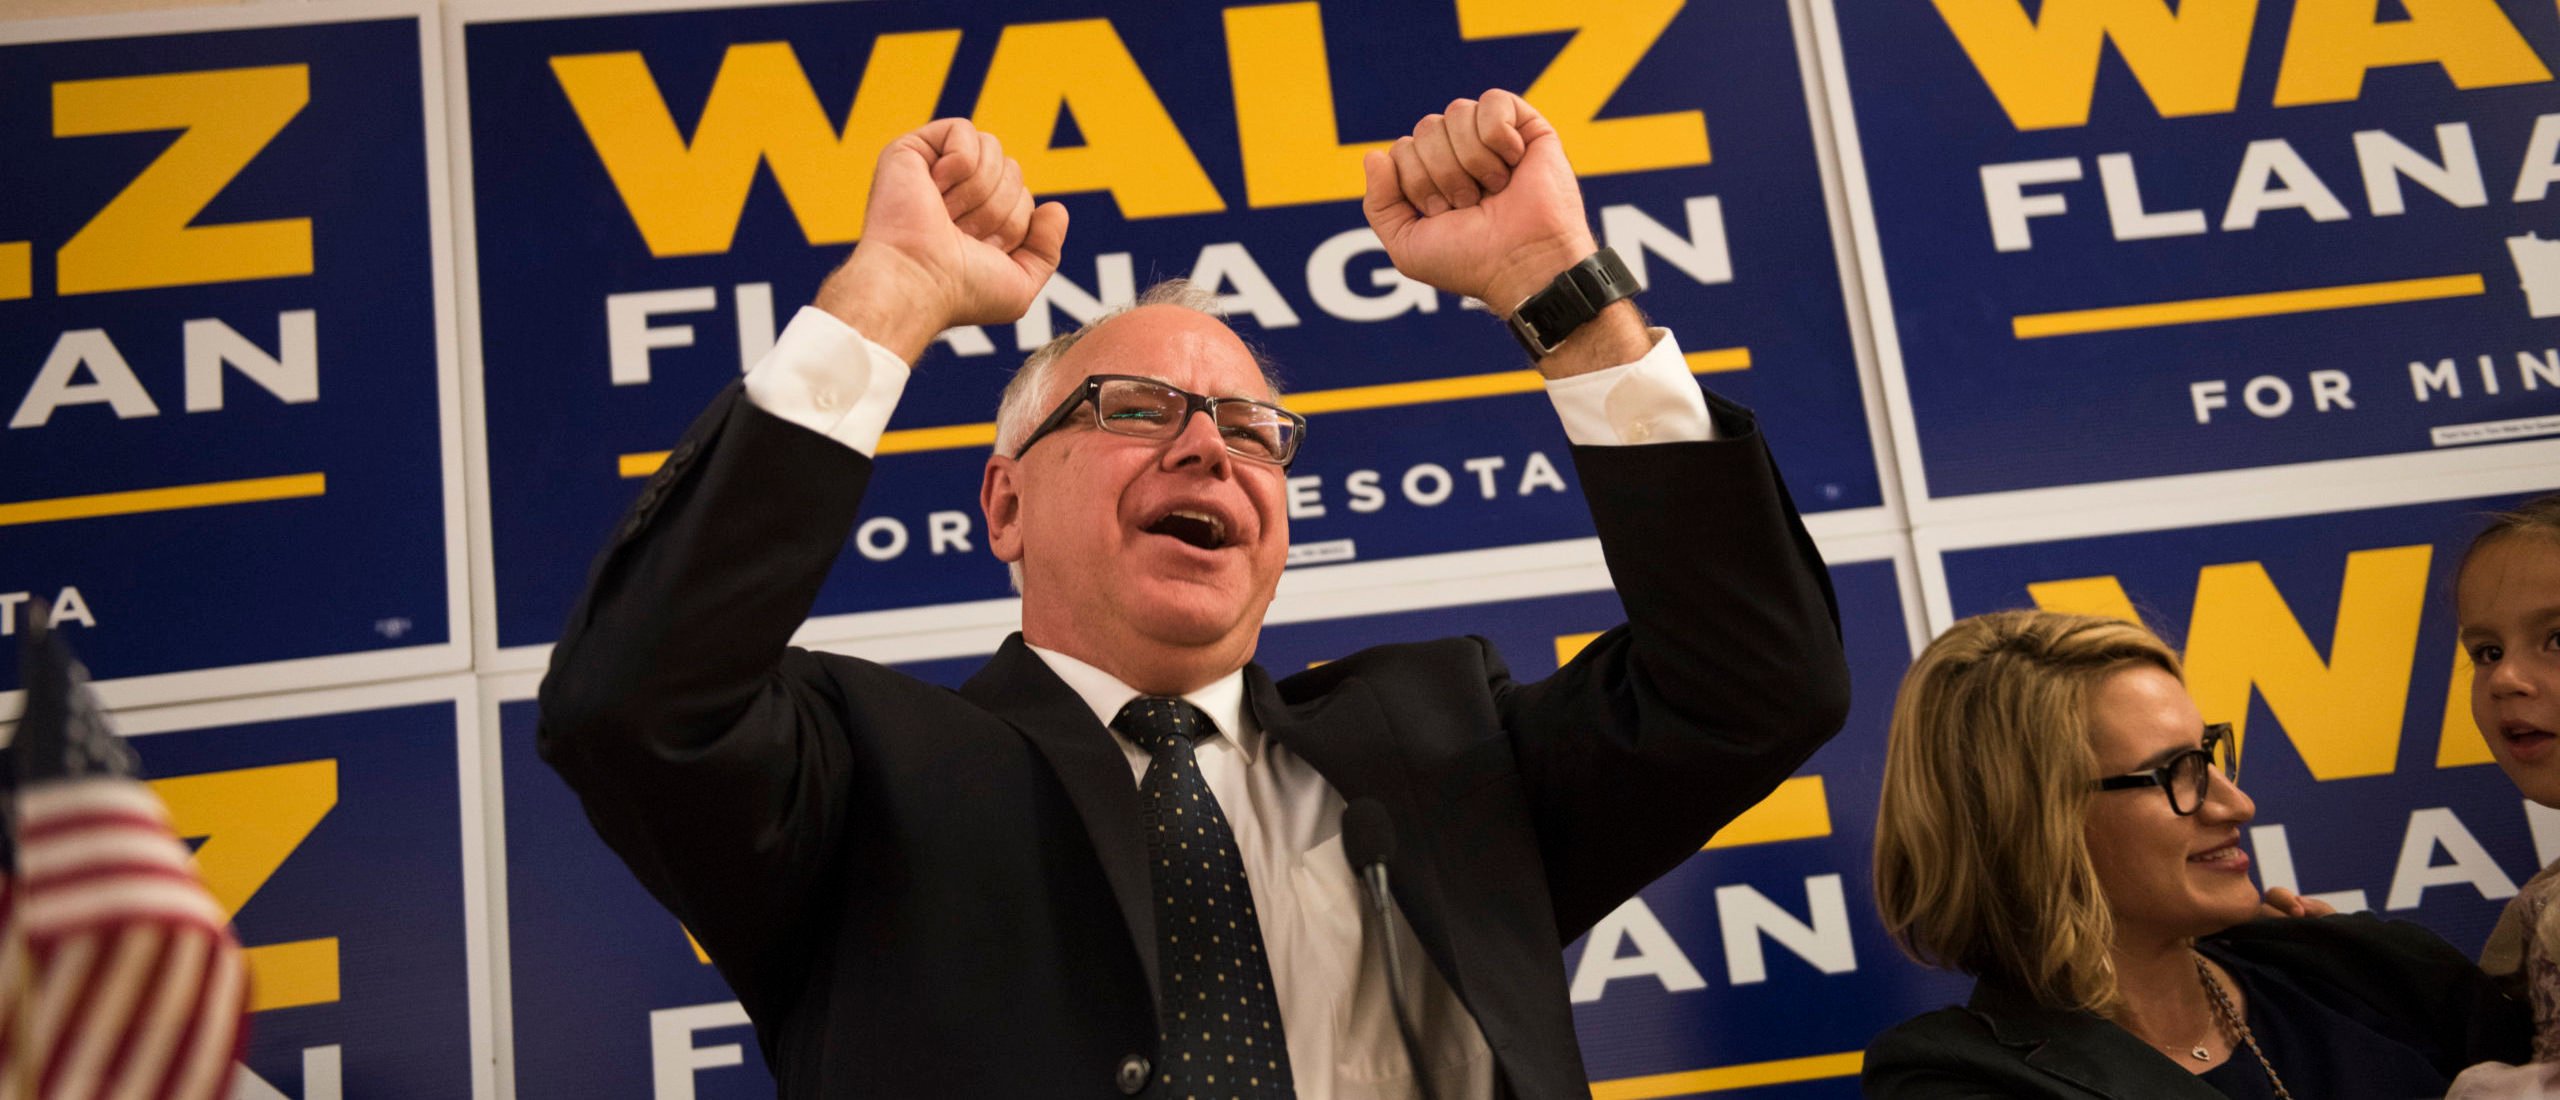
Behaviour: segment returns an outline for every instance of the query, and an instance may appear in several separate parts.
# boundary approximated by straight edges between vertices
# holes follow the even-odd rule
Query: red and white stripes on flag
[[[0,882],[0,1029],[0,1097],[58,1100],[214,1100],[226,1092],[241,1049],[248,991],[242,952],[220,908],[195,875],[188,850],[172,832],[165,809],[147,788],[129,777],[96,776],[40,784],[18,795],[18,876]]]

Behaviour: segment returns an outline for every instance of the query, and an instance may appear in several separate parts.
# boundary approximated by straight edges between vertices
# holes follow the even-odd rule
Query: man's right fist
[[[1018,163],[1005,156],[997,139],[962,119],[941,119],[894,140],[883,151],[876,166],[861,240],[851,258],[821,287],[815,303],[912,363],[938,332],[957,325],[1008,323],[1022,316],[1059,263],[1069,216],[1059,202],[1035,204]]]

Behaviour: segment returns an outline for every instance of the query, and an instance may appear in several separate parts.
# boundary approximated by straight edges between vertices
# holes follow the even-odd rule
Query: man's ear
[[[981,492],[981,507],[986,521],[987,539],[990,549],[998,560],[1008,563],[1018,562],[1022,557],[1020,471],[1019,464],[1011,458],[999,454],[990,456],[983,474]]]

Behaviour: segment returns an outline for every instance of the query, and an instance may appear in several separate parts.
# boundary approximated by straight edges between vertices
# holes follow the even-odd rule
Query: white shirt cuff
[[[1546,381],[1546,389],[1570,441],[1577,445],[1604,446],[1713,440],[1712,422],[1702,393],[1669,329],[1657,327],[1648,330],[1654,341],[1652,349],[1638,361],[1571,377]]]
[[[806,305],[799,310],[765,356],[745,375],[748,399],[765,412],[827,436],[867,456],[874,453],[912,369],[898,355],[868,339],[834,315]]]

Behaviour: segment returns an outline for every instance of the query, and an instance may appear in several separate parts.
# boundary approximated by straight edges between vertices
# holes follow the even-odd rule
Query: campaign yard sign
[[[1074,216],[1063,270],[1020,324],[954,330],[929,351],[891,424],[861,523],[815,609],[819,619],[1007,596],[1003,571],[985,553],[976,497],[998,389],[1023,353],[1162,278],[1185,275],[1218,294],[1235,325],[1276,360],[1312,430],[1289,484],[1293,530],[1303,563],[1365,562],[1574,538],[1590,534],[1559,427],[1510,336],[1486,315],[1396,275],[1359,214],[1360,158],[1454,98],[1497,86],[1522,90],[1554,120],[1581,175],[1595,229],[1644,276],[1644,307],[1678,332],[1691,367],[1710,385],[1759,407],[1806,511],[1874,510],[1883,502],[1795,19],[1785,2],[1689,6],[1677,0],[1578,8],[1495,0],[1391,6],[1026,3],[995,9],[881,1],[621,13],[606,5],[462,5],[454,40],[466,74],[470,261],[466,269],[487,460],[493,646],[512,649],[550,642],[615,519],[701,406],[757,357],[855,241],[878,147],[937,115],[964,115],[1003,139],[1036,191],[1065,201]]]
[[[199,872],[244,944],[250,980],[249,1043],[232,1088],[237,1100],[331,1100],[344,1096],[418,1098],[492,1097],[478,774],[479,735],[473,682],[465,676],[119,713],[109,721],[130,738],[150,788],[168,807],[176,833],[193,846]]]
[[[2551,67],[2560,57],[2560,11],[2525,0],[2202,0],[1958,0],[1889,4],[1817,1],[1844,164],[1861,222],[1862,261],[1906,486],[1920,520],[1950,499],[2356,458],[2470,451],[2424,469],[2550,463],[2560,432],[2560,209],[2548,201],[2560,174],[2560,104]]]
[[[464,663],[461,445],[443,214],[440,64],[430,5],[366,3],[290,10],[0,26],[0,356],[0,636],[13,635],[39,599],[87,660],[111,703],[131,704],[460,668]],[[17,687],[12,665],[0,668],[0,692]]]

